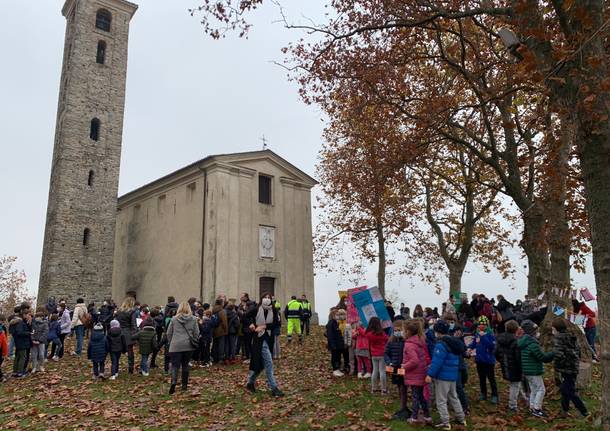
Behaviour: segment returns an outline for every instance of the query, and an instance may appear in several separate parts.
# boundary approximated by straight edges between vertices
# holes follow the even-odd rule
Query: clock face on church
[[[275,258],[275,228],[267,226],[259,226],[259,238],[260,258]]]

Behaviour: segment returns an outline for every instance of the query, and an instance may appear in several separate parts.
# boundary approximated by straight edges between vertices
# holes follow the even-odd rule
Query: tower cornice
[[[118,9],[128,13],[131,20],[131,18],[135,13],[138,8],[137,4],[124,0],[98,0],[100,5],[104,5],[110,8]],[[66,0],[62,9],[62,14],[65,18],[68,16],[79,0]]]

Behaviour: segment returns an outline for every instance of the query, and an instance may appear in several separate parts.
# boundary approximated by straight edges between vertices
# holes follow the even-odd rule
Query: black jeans
[[[311,334],[310,333],[310,318],[308,317],[306,317],[301,320],[301,333],[307,335]]]
[[[122,352],[112,352],[110,353],[111,361],[111,375],[118,375],[119,371],[119,363]]]
[[[331,350],[331,364],[333,371],[338,370],[349,370],[349,353],[348,349],[342,348],[344,349],[335,349]],[[343,367],[341,367],[341,360],[343,357]]]
[[[252,345],[252,341],[253,337],[251,332],[245,332],[244,330],[244,334],[242,338],[243,342],[243,352],[242,356],[246,359],[250,359],[251,355]]]
[[[497,387],[495,378],[494,369],[495,364],[477,363],[476,365],[479,378],[481,396],[487,397],[487,381],[488,379],[490,384],[491,390],[491,397],[498,397]]]
[[[461,405],[463,410],[465,411],[469,410],[469,404],[467,395],[466,395],[464,387],[468,380],[468,369],[459,369],[458,372],[458,379],[456,382],[456,391]]]
[[[15,356],[13,366],[13,374],[24,374],[26,369],[26,356],[30,349],[15,349]]]
[[[213,361],[216,363],[225,360],[224,352],[225,354],[225,336],[221,336],[213,338],[212,353]]]
[[[127,346],[128,364],[128,373],[133,374],[135,365],[134,344]]]
[[[92,361],[93,365],[93,375],[96,377],[100,375],[103,375],[105,370],[105,361]]]
[[[570,401],[572,401],[574,405],[579,411],[583,416],[587,414],[587,409],[583,402],[576,392],[576,381],[577,375],[575,374],[561,373],[562,378],[562,382],[560,387],[561,395],[561,406],[563,411],[566,412],[569,410]]]
[[[65,343],[65,339],[68,334],[60,334],[59,337],[61,344],[61,345],[57,354],[58,357],[61,358],[64,356]]]
[[[186,351],[182,352],[174,352],[170,353],[172,368],[172,374],[171,381],[173,385],[176,385],[177,383],[178,372],[181,367],[182,371],[181,376],[182,389],[186,389],[188,384],[189,374],[189,363],[193,355],[193,351]]]

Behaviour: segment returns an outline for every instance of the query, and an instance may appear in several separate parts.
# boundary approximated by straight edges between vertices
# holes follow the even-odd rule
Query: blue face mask
[[[401,331],[394,331],[393,335],[398,338],[402,337],[403,335]]]

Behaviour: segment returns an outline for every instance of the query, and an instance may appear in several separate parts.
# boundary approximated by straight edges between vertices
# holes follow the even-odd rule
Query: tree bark
[[[545,238],[545,218],[542,206],[538,203],[534,203],[530,208],[525,211],[522,216],[524,227],[523,235],[521,245],[527,257],[528,263],[528,296],[533,297],[537,296],[544,290],[546,283],[549,278],[549,269],[548,248]]]
[[[457,265],[447,267],[449,268],[449,285],[450,295],[461,292],[461,282],[463,274],[465,268]]]
[[[381,296],[385,298],[385,283],[386,263],[385,242],[385,238],[383,228],[383,224],[379,221],[376,226],[377,239],[378,243],[378,272],[377,276],[378,280],[378,286]]]

